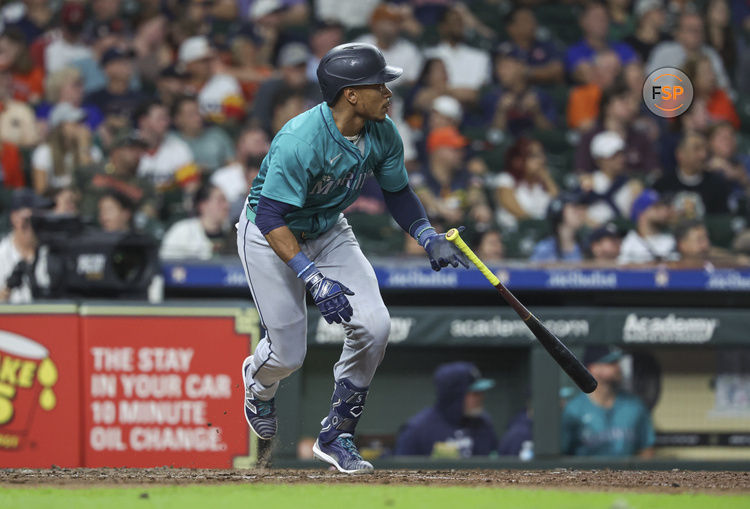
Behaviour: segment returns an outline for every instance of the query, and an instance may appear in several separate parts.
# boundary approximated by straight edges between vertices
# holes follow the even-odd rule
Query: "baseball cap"
[[[559,389],[559,390],[558,394],[560,399],[567,400],[571,399],[572,397],[576,395],[576,390],[572,387],[568,386],[564,386]]]
[[[85,20],[85,7],[82,1],[66,1],[61,8],[61,18],[62,24],[68,28],[76,29],[76,28],[80,29],[83,25]]]
[[[655,191],[651,189],[646,189],[636,198],[631,207],[631,222],[637,222],[641,214],[647,209],[661,200],[659,194]]]
[[[52,201],[39,196],[32,190],[28,188],[20,188],[13,191],[10,201],[10,210],[15,211],[24,208],[39,209],[48,208],[52,205]]]
[[[466,392],[483,392],[488,390],[495,386],[495,381],[491,379],[483,378],[480,371],[476,365],[470,362],[464,361],[454,361],[439,365],[434,374],[434,380],[437,387],[445,383],[454,387],[466,387]]]
[[[25,34],[21,28],[15,25],[7,26],[4,31],[0,32],[0,37],[6,38],[18,44],[27,44],[27,39]]]
[[[659,9],[663,9],[664,5],[662,0],[639,0],[635,5],[634,11],[636,18],[640,18],[648,12],[652,10]]]
[[[621,234],[616,224],[611,222],[607,222],[597,228],[591,232],[588,239],[588,243],[591,244],[605,238],[620,238]]]
[[[458,100],[451,96],[443,95],[434,99],[432,105],[432,109],[458,123],[462,120],[463,114],[463,110]]]
[[[257,19],[272,13],[283,8],[283,4],[281,0],[255,0],[249,10],[249,15],[251,19]]]
[[[473,392],[483,392],[489,390],[495,386],[495,381],[487,378],[483,378],[480,371],[476,365],[470,363],[468,364],[469,370],[469,375],[471,379],[470,383],[468,387],[468,391]]]
[[[72,105],[69,103],[58,103],[51,111],[49,118],[49,123],[52,128],[56,127],[65,122],[69,122],[73,123],[83,121],[86,117],[86,112],[82,109]]]
[[[98,39],[115,34],[124,34],[127,30],[126,21],[121,18],[116,18],[112,20],[99,22],[94,25],[90,33],[90,38]]]
[[[106,50],[101,59],[101,63],[102,67],[106,67],[109,63],[116,60],[125,59],[132,59],[135,55],[133,51],[129,49],[127,51],[119,48],[113,47]]]
[[[305,44],[294,42],[286,44],[282,47],[279,53],[278,62],[279,67],[291,67],[301,65],[306,63],[309,57],[309,52]]]
[[[625,145],[624,141],[620,135],[613,131],[604,131],[595,135],[592,140],[590,146],[591,155],[594,159],[605,158],[609,158],[624,150]]]
[[[117,134],[113,142],[112,149],[115,149],[125,147],[137,147],[146,148],[148,145],[138,130],[128,129]]]
[[[246,39],[251,41],[255,44],[262,44],[263,38],[260,34],[256,26],[250,23],[243,23],[237,27],[231,32],[230,40],[233,41],[240,39]]]
[[[184,72],[175,65],[169,65],[161,70],[159,73],[159,78],[173,78],[182,79],[187,77],[187,73]]]
[[[583,194],[570,191],[561,193],[556,197],[550,201],[547,210],[547,220],[551,222],[555,226],[561,222],[563,217],[563,211],[566,204],[576,204],[581,205],[585,204],[585,198]]]
[[[472,382],[468,389],[471,392],[483,392],[489,390],[495,386],[495,381],[491,379],[485,378],[478,378]]]
[[[210,57],[212,53],[211,47],[208,40],[205,36],[195,36],[189,38],[181,43],[178,53],[178,57],[179,63],[184,64],[190,63],[199,60]]]
[[[463,148],[469,144],[468,139],[463,136],[454,126],[446,126],[434,130],[427,136],[427,148],[430,153],[440,148],[448,147],[456,149]]]
[[[586,347],[584,354],[583,362],[586,366],[592,363],[616,363],[624,356],[624,352],[620,349],[616,347],[597,345]]]

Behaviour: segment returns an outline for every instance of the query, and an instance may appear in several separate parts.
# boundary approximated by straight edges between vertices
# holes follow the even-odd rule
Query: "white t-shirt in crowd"
[[[367,26],[373,11],[383,0],[362,0],[341,2],[341,0],[317,0],[314,2],[315,8],[315,18],[321,20],[334,21],[339,23],[348,29],[363,27]]]
[[[162,143],[155,152],[144,154],[139,164],[138,171],[138,176],[151,179],[157,187],[162,186],[168,183],[173,179],[176,172],[181,169],[194,164],[193,155],[188,145],[174,135],[168,134]]]
[[[502,172],[494,178],[493,183],[495,188],[511,188],[514,192],[515,198],[522,210],[531,218],[536,219],[543,219],[546,217],[547,209],[552,198],[542,184],[538,182],[530,183],[523,181],[517,183],[514,177],[510,173]],[[517,219],[511,213],[502,208],[498,210],[497,219],[501,226],[513,229],[517,226]]]
[[[249,193],[249,186],[246,181],[243,166],[236,162],[218,169],[211,175],[210,182],[224,193],[229,203],[234,203],[239,200],[245,198]]]
[[[474,48],[462,43],[452,46],[445,42],[436,46],[428,49],[425,53],[425,58],[438,58],[442,59],[446,67],[450,86],[463,88],[478,89],[490,81],[491,61],[488,53],[479,49]]]
[[[203,260],[210,259],[213,254],[213,245],[202,226],[198,217],[180,220],[171,226],[164,235],[160,249],[160,257],[163,259],[199,259]]]
[[[73,177],[75,170],[75,159],[73,153],[69,152],[63,159],[66,171],[62,174],[56,175],[53,169],[53,159],[51,147],[48,143],[44,143],[36,148],[32,154],[32,168],[35,170],[41,170],[48,174],[48,184],[50,188],[57,189],[68,186],[73,184]],[[93,162],[97,163],[101,161],[103,157],[101,150],[93,144],[90,150],[90,156]]]
[[[676,243],[674,238],[671,234],[663,233],[650,236],[645,238],[640,236],[637,231],[631,230],[625,237],[622,242],[619,256],[617,260],[618,264],[646,263],[656,261],[658,256],[661,260],[672,260],[676,259],[675,252]]]
[[[630,182],[625,182],[613,196],[613,201],[621,216],[629,218],[633,201],[636,199],[639,188],[632,186]],[[615,212],[607,202],[601,200],[588,206],[587,216],[593,223],[600,224],[615,218],[616,216]],[[612,179],[601,171],[597,171],[592,174],[593,187],[593,191],[601,195],[605,194],[612,187]]]
[[[665,41],[660,43],[651,51],[649,59],[644,70],[645,76],[662,67],[678,67],[685,63],[687,58],[687,54],[683,46],[679,43],[675,41]],[[710,61],[716,75],[718,85],[723,89],[729,91],[731,88],[730,80],[721,58],[714,48],[704,45],[700,50],[703,56],[707,57]]]
[[[203,86],[198,94],[198,101],[201,115],[205,117],[219,120],[223,118],[223,109],[225,101],[229,98],[234,97],[241,99],[243,98],[241,87],[238,81],[233,76],[225,74],[216,74]]]
[[[403,69],[402,76],[390,83],[388,87],[402,85],[408,82],[414,82],[418,79],[422,66],[423,57],[418,48],[411,42],[400,37],[389,49],[380,48],[388,65],[399,67]],[[376,39],[374,35],[370,34],[366,34],[357,39],[357,42],[366,43],[376,45]]]
[[[415,141],[414,140],[415,136],[413,131],[409,125],[406,122],[399,118],[392,118],[401,137],[403,145],[404,157],[405,164],[416,160],[418,155]]]
[[[83,44],[71,44],[60,36],[46,46],[44,56],[46,73],[48,75],[69,66],[78,60],[95,59],[91,48]]]
[[[12,240],[12,233],[6,236],[0,243],[0,289],[5,289],[7,279],[11,274],[17,265],[22,259],[20,252],[17,250]],[[23,278],[21,286],[11,290],[8,302],[14,304],[32,302],[33,298],[30,283],[27,278]]]

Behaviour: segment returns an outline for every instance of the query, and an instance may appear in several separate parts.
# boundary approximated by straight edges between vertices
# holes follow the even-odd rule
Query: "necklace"
[[[345,138],[351,142],[356,145],[359,141],[362,135],[362,131],[359,132],[359,133],[353,136],[344,136]]]

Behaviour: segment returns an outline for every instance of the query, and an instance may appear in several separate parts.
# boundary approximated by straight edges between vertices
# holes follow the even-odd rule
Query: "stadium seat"
[[[506,257],[510,259],[528,259],[532,252],[537,242],[549,234],[549,227],[546,220],[524,220],[519,222],[516,231],[503,231],[503,243],[505,250]]]
[[[555,86],[544,87],[544,91],[549,94],[554,102],[556,110],[561,113],[566,111],[566,109],[570,92],[570,87],[566,85],[553,85]]]
[[[534,9],[539,25],[546,27],[558,39],[567,45],[574,43],[581,39],[581,32],[578,19],[578,10],[566,4],[545,3],[545,4]]]
[[[567,131],[563,129],[538,129],[531,132],[531,137],[532,137],[540,141],[544,147],[546,153],[564,154],[572,149],[572,148],[567,139]]]
[[[741,124],[741,131],[744,133],[750,133],[750,97],[740,96],[737,100],[736,104],[737,108],[737,112],[740,118]]]
[[[746,223],[744,219],[731,214],[715,214],[704,217],[704,222],[708,231],[712,245],[723,248],[731,248],[733,239],[738,231],[742,230]]]
[[[12,190],[4,188],[0,188],[0,238],[2,238],[6,232],[10,231],[9,216],[9,209]]]
[[[347,220],[352,227],[359,242],[363,250],[369,254],[383,256],[391,255],[402,251],[404,243],[404,234],[401,229],[395,226],[390,214],[372,214],[361,212],[346,213]]]

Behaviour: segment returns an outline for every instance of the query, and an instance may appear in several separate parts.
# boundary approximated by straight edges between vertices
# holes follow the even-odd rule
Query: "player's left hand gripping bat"
[[[460,237],[458,230],[452,228],[446,235],[446,239],[455,244],[483,274],[498,291],[508,304],[512,307],[541,344],[568,375],[585,393],[592,393],[597,388],[597,381],[586,368],[566,346],[539,321],[502,283],[484,264]]]

